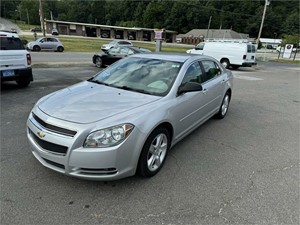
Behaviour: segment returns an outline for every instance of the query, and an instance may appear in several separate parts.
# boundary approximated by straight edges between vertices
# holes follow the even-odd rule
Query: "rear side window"
[[[21,40],[19,38],[11,37],[2,37],[1,36],[0,41],[1,50],[23,50],[25,49],[23,44]]]
[[[202,64],[206,74],[206,80],[208,80],[212,79],[221,74],[221,70],[218,65],[214,62],[209,60],[206,60],[202,61]]]

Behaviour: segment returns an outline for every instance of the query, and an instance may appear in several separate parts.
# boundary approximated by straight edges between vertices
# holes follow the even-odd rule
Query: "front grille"
[[[31,136],[38,145],[44,149],[48,151],[49,151],[61,154],[66,154],[68,149],[68,147],[56,144],[43,140],[39,138],[30,130],[30,134]]]
[[[47,162],[47,163],[60,168],[63,169],[65,169],[65,166],[61,164],[54,162],[44,158],[42,158],[43,160]]]
[[[69,136],[73,137],[75,136],[77,132],[75,131],[63,128],[52,125],[45,122],[33,113],[32,114],[33,118],[41,125],[46,129],[52,132],[53,132]]]

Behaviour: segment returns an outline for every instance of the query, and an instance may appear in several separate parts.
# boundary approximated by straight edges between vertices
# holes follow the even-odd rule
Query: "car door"
[[[47,44],[48,46],[47,42],[47,38],[43,38],[38,42],[40,42],[40,46],[42,50],[46,50],[47,48]]]
[[[205,80],[202,85],[203,89],[203,92],[207,100],[206,113],[211,116],[212,115],[219,109],[223,96],[225,92],[225,76],[222,72],[222,70],[216,61],[210,60],[203,60],[200,62],[203,67],[203,69],[205,73]]]
[[[184,136],[193,128],[197,126],[202,122],[206,120],[208,111],[206,107],[208,103],[207,95],[201,91],[197,91],[193,92],[190,92],[179,95],[176,99],[176,102],[171,110],[176,121],[175,128],[175,139],[180,139]],[[195,61],[189,66],[182,80],[181,85],[183,85],[187,82],[195,82],[201,84],[204,82],[204,72],[199,62]]]
[[[107,51],[107,55],[104,57],[103,58],[103,63],[107,65],[109,65],[119,60],[127,55],[128,49],[127,50],[122,47],[116,47],[112,48]]]

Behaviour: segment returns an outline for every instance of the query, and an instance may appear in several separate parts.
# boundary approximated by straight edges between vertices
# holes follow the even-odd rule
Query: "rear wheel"
[[[137,172],[142,176],[147,177],[151,177],[158,173],[162,167],[165,161],[169,147],[170,147],[170,136],[168,130],[162,127],[159,127],[153,131],[148,138],[145,143],[141,153],[138,165]]]
[[[241,66],[236,65],[232,65],[231,67],[236,70],[237,69]]]
[[[57,47],[57,49],[58,52],[63,52],[64,50],[65,49],[61,46]]]
[[[40,51],[41,50],[40,46],[36,45],[33,47],[33,51]]]
[[[223,59],[220,61],[223,66],[227,69],[229,68],[230,64],[229,60],[227,59]]]
[[[27,87],[30,83],[30,81],[28,80],[18,80],[16,81],[19,87]]]
[[[101,68],[102,66],[102,61],[101,57],[97,56],[99,57],[96,57],[95,62],[96,67]]]
[[[229,92],[226,92],[226,93],[223,99],[222,103],[218,112],[216,115],[216,118],[221,119],[222,119],[226,116],[229,106],[230,100],[230,96]]]

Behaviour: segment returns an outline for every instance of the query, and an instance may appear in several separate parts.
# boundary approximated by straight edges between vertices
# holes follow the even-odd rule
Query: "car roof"
[[[186,53],[182,53],[164,52],[154,52],[156,53],[151,52],[149,53],[141,53],[137,55],[132,55],[129,57],[139,57],[143,58],[156,59],[173,61],[180,62],[184,62],[189,59],[194,58],[201,59],[205,59],[212,58],[207,56],[192,54]]]
[[[6,31],[0,31],[0,36],[4,37],[2,36],[6,37],[4,36],[8,37],[12,37],[19,38],[19,36],[15,33],[10,32]]]

